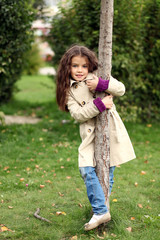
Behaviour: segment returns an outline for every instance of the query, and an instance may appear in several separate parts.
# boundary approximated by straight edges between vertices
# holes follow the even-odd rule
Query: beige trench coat
[[[100,113],[99,111],[93,102],[94,98],[94,95],[88,88],[85,80],[89,79],[93,79],[92,75],[90,72],[87,77],[84,81],[80,82],[76,82],[71,79],[71,85],[70,92],[67,105],[71,115],[76,121],[80,122],[80,134],[82,141],[78,149],[79,153],[79,167],[93,166],[95,168],[96,164],[94,157],[94,149],[95,127],[95,117]],[[110,111],[110,130],[109,128],[110,136],[110,166],[116,166],[136,158],[132,144],[129,137],[126,129],[116,109],[114,104]],[[125,89],[124,84],[115,79],[111,76],[109,83],[109,88],[105,91],[115,96],[121,96],[125,93]]]

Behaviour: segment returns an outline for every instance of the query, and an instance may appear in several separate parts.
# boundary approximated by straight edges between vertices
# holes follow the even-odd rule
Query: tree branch
[[[47,220],[49,219],[44,218],[39,215],[40,211],[40,208],[37,208],[36,212],[34,213],[34,217],[43,221],[45,221],[51,223],[51,221]]]

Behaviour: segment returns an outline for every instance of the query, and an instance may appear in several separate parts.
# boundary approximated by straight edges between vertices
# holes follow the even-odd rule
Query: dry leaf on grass
[[[71,240],[77,240],[78,239],[76,235],[72,237],[71,236]]]
[[[4,224],[0,224],[0,232],[9,231],[13,232],[11,229],[7,228]]]
[[[117,202],[118,200],[117,199],[113,199],[112,202]]]
[[[53,183],[49,180],[44,181],[47,183]]]
[[[111,233],[111,236],[116,237],[117,235],[113,233]]]
[[[131,217],[131,220],[135,220],[135,217]]]
[[[102,239],[104,239],[104,237],[100,236],[97,234],[97,238]]]
[[[65,214],[67,213],[58,211],[57,213],[56,211],[56,215],[67,215]]]
[[[63,197],[65,195],[60,192],[58,192],[59,196]]]
[[[66,179],[71,179],[71,176],[67,176]]]
[[[138,185],[138,183],[136,181],[134,185],[135,185],[136,188]]]
[[[145,171],[141,171],[141,175],[145,175],[147,173]]]
[[[81,209],[83,207],[81,203],[78,204]]]
[[[129,232],[132,232],[132,227],[129,227],[125,229]]]
[[[13,209],[13,207],[12,206],[8,206],[9,209]]]
[[[40,183],[40,188],[44,188],[45,186],[46,185],[41,185]]]
[[[138,204],[138,206],[139,208],[143,208],[142,204]]]

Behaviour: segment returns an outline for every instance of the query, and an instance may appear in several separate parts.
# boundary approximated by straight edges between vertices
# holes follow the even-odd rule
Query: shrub
[[[0,102],[3,102],[9,100],[12,94],[14,84],[19,78],[21,74],[23,69],[24,55],[25,51],[29,48],[32,38],[31,25],[33,18],[33,13],[32,8],[28,0],[18,1],[20,0],[0,0],[0,50],[1,54],[0,59]]]
[[[38,73],[39,68],[43,65],[43,61],[41,55],[40,57],[40,52],[37,44],[35,43],[33,43],[31,49],[28,50],[25,54],[25,58],[24,69],[23,73],[27,75],[33,75]]]

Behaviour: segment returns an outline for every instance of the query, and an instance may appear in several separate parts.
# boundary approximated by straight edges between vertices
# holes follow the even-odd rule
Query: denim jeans
[[[104,214],[109,211],[108,210],[107,207],[105,203],[105,198],[104,193],[102,189],[101,185],[96,174],[95,169],[94,167],[80,167],[79,169],[82,177],[85,183],[87,191],[87,195],[92,207],[94,214],[101,215],[99,214]],[[115,166],[111,167],[110,166],[109,175],[109,195],[110,195],[114,181],[113,178],[113,173],[115,169]]]

